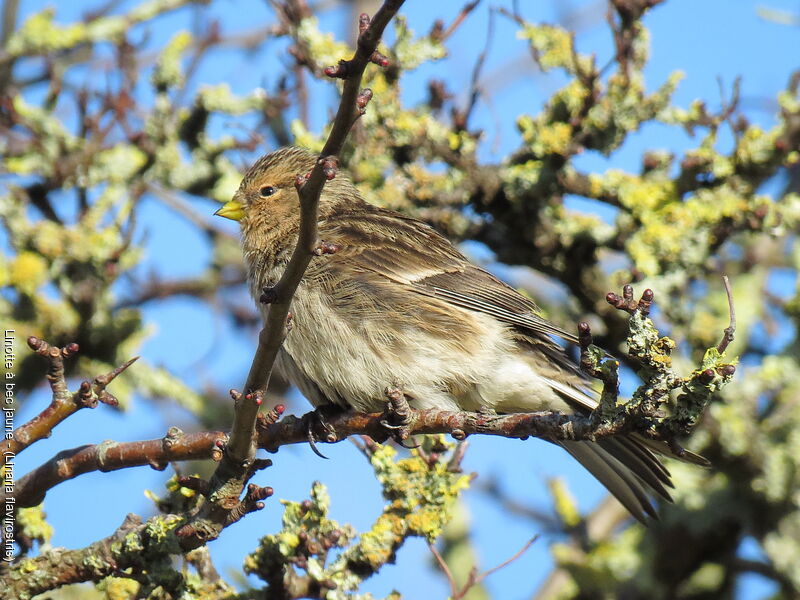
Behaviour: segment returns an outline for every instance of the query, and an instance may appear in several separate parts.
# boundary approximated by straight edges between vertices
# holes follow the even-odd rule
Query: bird
[[[470,262],[451,242],[424,222],[368,202],[343,169],[324,185],[318,205],[318,237],[337,252],[313,256],[292,300],[293,326],[276,359],[275,367],[294,384],[315,407],[336,406],[349,411],[376,412],[384,409],[386,388],[399,381],[411,408],[456,411],[493,411],[499,414],[553,410],[586,415],[597,406],[597,400],[580,368],[553,336],[575,341],[575,336],[542,317],[536,303],[486,270]],[[319,157],[306,149],[289,145],[261,157],[249,168],[233,198],[214,213],[239,222],[250,291],[265,316],[267,307],[258,302],[264,288],[274,286],[286,268],[297,242],[301,212],[295,185],[298,175],[310,173]],[[670,502],[671,475],[656,455],[672,453],[667,445],[634,435],[617,435],[594,441],[553,440],[582,464],[641,523],[658,516],[651,500],[656,496]],[[706,460],[687,451],[682,460],[704,464]]]

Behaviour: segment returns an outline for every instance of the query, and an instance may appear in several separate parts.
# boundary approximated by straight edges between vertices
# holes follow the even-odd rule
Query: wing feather
[[[320,222],[320,231],[325,241],[340,245],[341,249],[330,258],[332,263],[351,260],[358,255],[358,269],[368,270],[393,281],[407,285],[409,289],[428,297],[440,299],[454,306],[490,315],[502,322],[520,329],[529,336],[541,337],[555,335],[576,343],[576,336],[542,318],[535,303],[485,270],[472,264],[452,245],[426,224],[391,212],[372,208],[360,214],[336,215]]]

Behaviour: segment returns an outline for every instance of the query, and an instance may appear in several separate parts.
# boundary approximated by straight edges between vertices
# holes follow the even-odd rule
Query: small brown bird
[[[399,380],[412,407],[455,411],[489,409],[504,413],[550,410],[589,412],[596,406],[584,375],[551,336],[575,337],[540,317],[534,303],[486,271],[470,263],[450,242],[424,223],[368,203],[342,171],[323,188],[319,208],[319,239],[339,247],[336,253],[313,258],[291,304],[295,321],[275,364],[316,407],[330,403],[360,411],[381,411],[385,402],[384,390]],[[258,300],[264,287],[276,284],[296,245],[300,215],[295,183],[297,175],[311,172],[317,157],[304,149],[286,147],[260,158],[247,172],[235,196],[215,213],[241,223],[243,250],[252,295]],[[648,497],[653,493],[669,501],[670,475],[652,452],[669,453],[668,447],[631,436],[619,436],[595,442],[557,442],[582,464],[640,521],[656,514]]]

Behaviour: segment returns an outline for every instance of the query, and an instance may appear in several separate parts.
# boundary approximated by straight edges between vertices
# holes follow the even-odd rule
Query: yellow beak
[[[230,200],[217,210],[214,214],[215,215],[230,219],[238,222],[244,215],[244,209],[241,203],[235,200]]]

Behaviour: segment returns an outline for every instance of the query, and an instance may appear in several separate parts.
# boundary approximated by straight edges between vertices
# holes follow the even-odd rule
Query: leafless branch
[[[5,440],[2,445],[3,451],[18,454],[37,441],[49,437],[56,426],[81,408],[95,408],[98,402],[114,406],[118,404],[117,399],[106,390],[107,386],[120,374],[139,358],[132,358],[107,374],[99,375],[91,382],[83,381],[77,391],[73,393],[68,390],[64,370],[64,359],[74,356],[79,350],[78,344],[70,343],[61,349],[31,335],[27,341],[30,348],[48,360],[48,369],[47,376],[52,392],[52,402],[40,413],[29,421],[21,425],[14,430],[10,439]]]
[[[551,440],[595,440],[623,433],[635,432],[650,439],[667,442],[674,451],[681,452],[675,437],[689,434],[719,383],[730,380],[736,370],[732,364],[719,364],[694,373],[687,379],[677,377],[661,353],[668,351],[669,344],[658,341],[654,349],[642,346],[629,337],[630,352],[650,374],[628,402],[618,403],[617,363],[591,344],[591,332],[584,322],[578,327],[581,350],[581,368],[604,383],[599,405],[591,414],[566,414],[555,411],[498,415],[494,414],[411,409],[401,389],[386,390],[389,401],[382,413],[341,413],[326,417],[325,430],[316,438],[333,444],[353,435],[367,436],[380,442],[392,437],[401,442],[414,434],[448,433],[461,442],[472,433],[524,439],[531,436]],[[240,462],[233,462],[230,443],[225,447],[223,434],[218,431],[184,435],[177,431],[163,440],[123,443],[109,442],[62,452],[18,481],[16,493],[19,507],[39,503],[48,489],[79,474],[95,470],[112,470],[145,464],[159,468],[173,459],[219,457],[219,448],[225,449],[208,489],[212,491],[223,489],[233,505],[237,502],[242,490],[257,469],[265,466],[254,458],[257,447],[274,453],[283,445],[306,442],[309,435],[309,419],[292,417],[280,419],[284,407],[278,406],[266,416],[257,417],[264,391],[258,388],[246,394],[230,391],[236,403],[235,417],[241,421],[244,406],[253,413],[251,429],[234,429],[232,435],[245,436]],[[622,297],[609,292],[606,299],[613,306],[631,314],[631,329],[638,328],[638,339],[658,336],[652,323],[646,316],[653,301],[653,293],[647,289],[637,301],[630,286],[624,286]],[[676,399],[676,417],[664,417],[659,412],[660,399],[676,388],[682,389]],[[59,389],[59,359],[54,357],[55,389]],[[281,324],[280,335],[273,335],[271,344],[280,344],[285,326]],[[267,378],[261,373],[251,371],[251,377],[260,382]],[[303,246],[310,257],[314,247]],[[652,335],[641,336],[642,327]],[[113,372],[99,383],[110,381]]]
[[[518,551],[512,556],[500,564],[482,573],[478,574],[475,568],[471,570],[464,585],[459,588],[452,573],[443,557],[434,544],[429,543],[429,549],[447,578],[449,584],[451,589],[451,600],[461,600],[466,597],[472,587],[479,584],[489,576],[512,563],[524,554],[538,538],[538,536],[534,536]]]
[[[531,546],[535,542],[536,542],[539,536],[536,535],[531,538],[513,555],[503,562],[477,576],[474,583],[477,584],[481,582],[489,576],[512,563],[523,555]]]
[[[356,53],[350,61],[340,61],[338,67],[326,69],[328,76],[344,78],[344,85],[341,99],[328,139],[316,164],[310,174],[298,174],[296,185],[301,206],[300,228],[297,244],[290,260],[281,278],[271,291],[271,302],[242,394],[231,390],[236,403],[230,437],[221,461],[211,479],[209,496],[219,500],[204,505],[199,514],[176,532],[179,537],[192,537],[203,543],[215,537],[227,523],[223,506],[234,504],[257,467],[256,452],[256,422],[262,398],[267,388],[273,365],[286,334],[286,327],[291,301],[315,250],[319,246],[317,230],[317,213],[320,195],[325,182],[335,177],[337,157],[355,120],[363,113],[371,94],[360,90],[361,79],[367,64],[373,62],[384,65],[385,59],[376,50],[384,29],[403,4],[403,0],[386,0],[372,19],[363,13],[359,19],[359,35]]]
[[[372,20],[362,14],[362,23],[366,17],[368,25],[359,36],[357,50],[352,60],[346,61],[347,69],[341,101],[330,133],[319,160],[307,179],[298,186],[301,208],[300,231],[296,248],[285,271],[273,290],[275,299],[271,304],[262,330],[259,336],[259,345],[243,390],[249,393],[266,389],[274,361],[285,336],[284,329],[292,298],[318,244],[316,216],[320,197],[325,180],[333,178],[324,171],[329,167],[331,159],[339,154],[346,138],[361,108],[357,105],[361,78],[376,49],[385,27],[403,4],[403,0],[387,0]],[[235,416],[231,439],[227,452],[233,461],[242,462],[254,453],[252,442],[258,406],[253,403],[245,403]]]
[[[724,331],[723,336],[717,347],[717,349],[720,354],[724,353],[728,346],[734,339],[734,335],[736,328],[736,319],[734,302],[731,285],[727,275],[723,275],[722,279],[726,292],[729,310],[729,325]]]
[[[460,591],[457,583],[449,567],[439,551],[433,543],[428,544],[431,553],[440,567],[446,578],[450,586],[451,594],[451,598],[455,599],[460,597]]]
[[[227,435],[221,431],[211,431],[185,434],[176,428],[172,428],[163,438],[122,443],[109,441],[94,445],[86,445],[60,452],[16,482],[16,499],[19,506],[34,506],[42,500],[49,489],[65,481],[86,473],[98,471],[107,472],[131,467],[148,465],[157,470],[163,470],[172,461],[207,459],[220,460]]]
[[[440,40],[443,41],[447,40],[457,29],[471,12],[477,7],[481,0],[472,0],[465,4],[451,24],[445,29],[442,21],[437,21],[434,25],[431,35]]]
[[[485,44],[473,68],[470,85],[470,94],[466,108],[463,113],[459,117],[457,127],[466,130],[468,126],[469,120],[481,94],[480,77],[491,43],[494,38],[494,27],[495,11],[490,9],[487,27],[487,35]]]
[[[18,506],[36,505],[48,490],[62,482],[82,474],[98,470],[109,471],[144,465],[162,468],[171,461],[220,457],[219,452],[226,438],[225,432],[215,431],[183,434],[179,431],[160,439],[131,442],[107,442],[97,445],[89,445],[63,451],[21,478],[17,483],[16,495]],[[482,413],[409,409],[407,430],[411,435],[426,434],[454,434],[459,438],[476,434],[522,439],[537,437],[550,440],[600,439],[635,428],[633,423],[620,427],[597,428],[590,416],[568,415],[554,411],[497,415]],[[373,439],[384,440],[388,438],[385,413],[363,413],[347,412],[327,417],[326,443],[336,443],[354,435],[368,436]],[[301,417],[289,416],[275,422],[258,424],[258,447],[275,453],[284,445],[307,443],[307,422]]]

